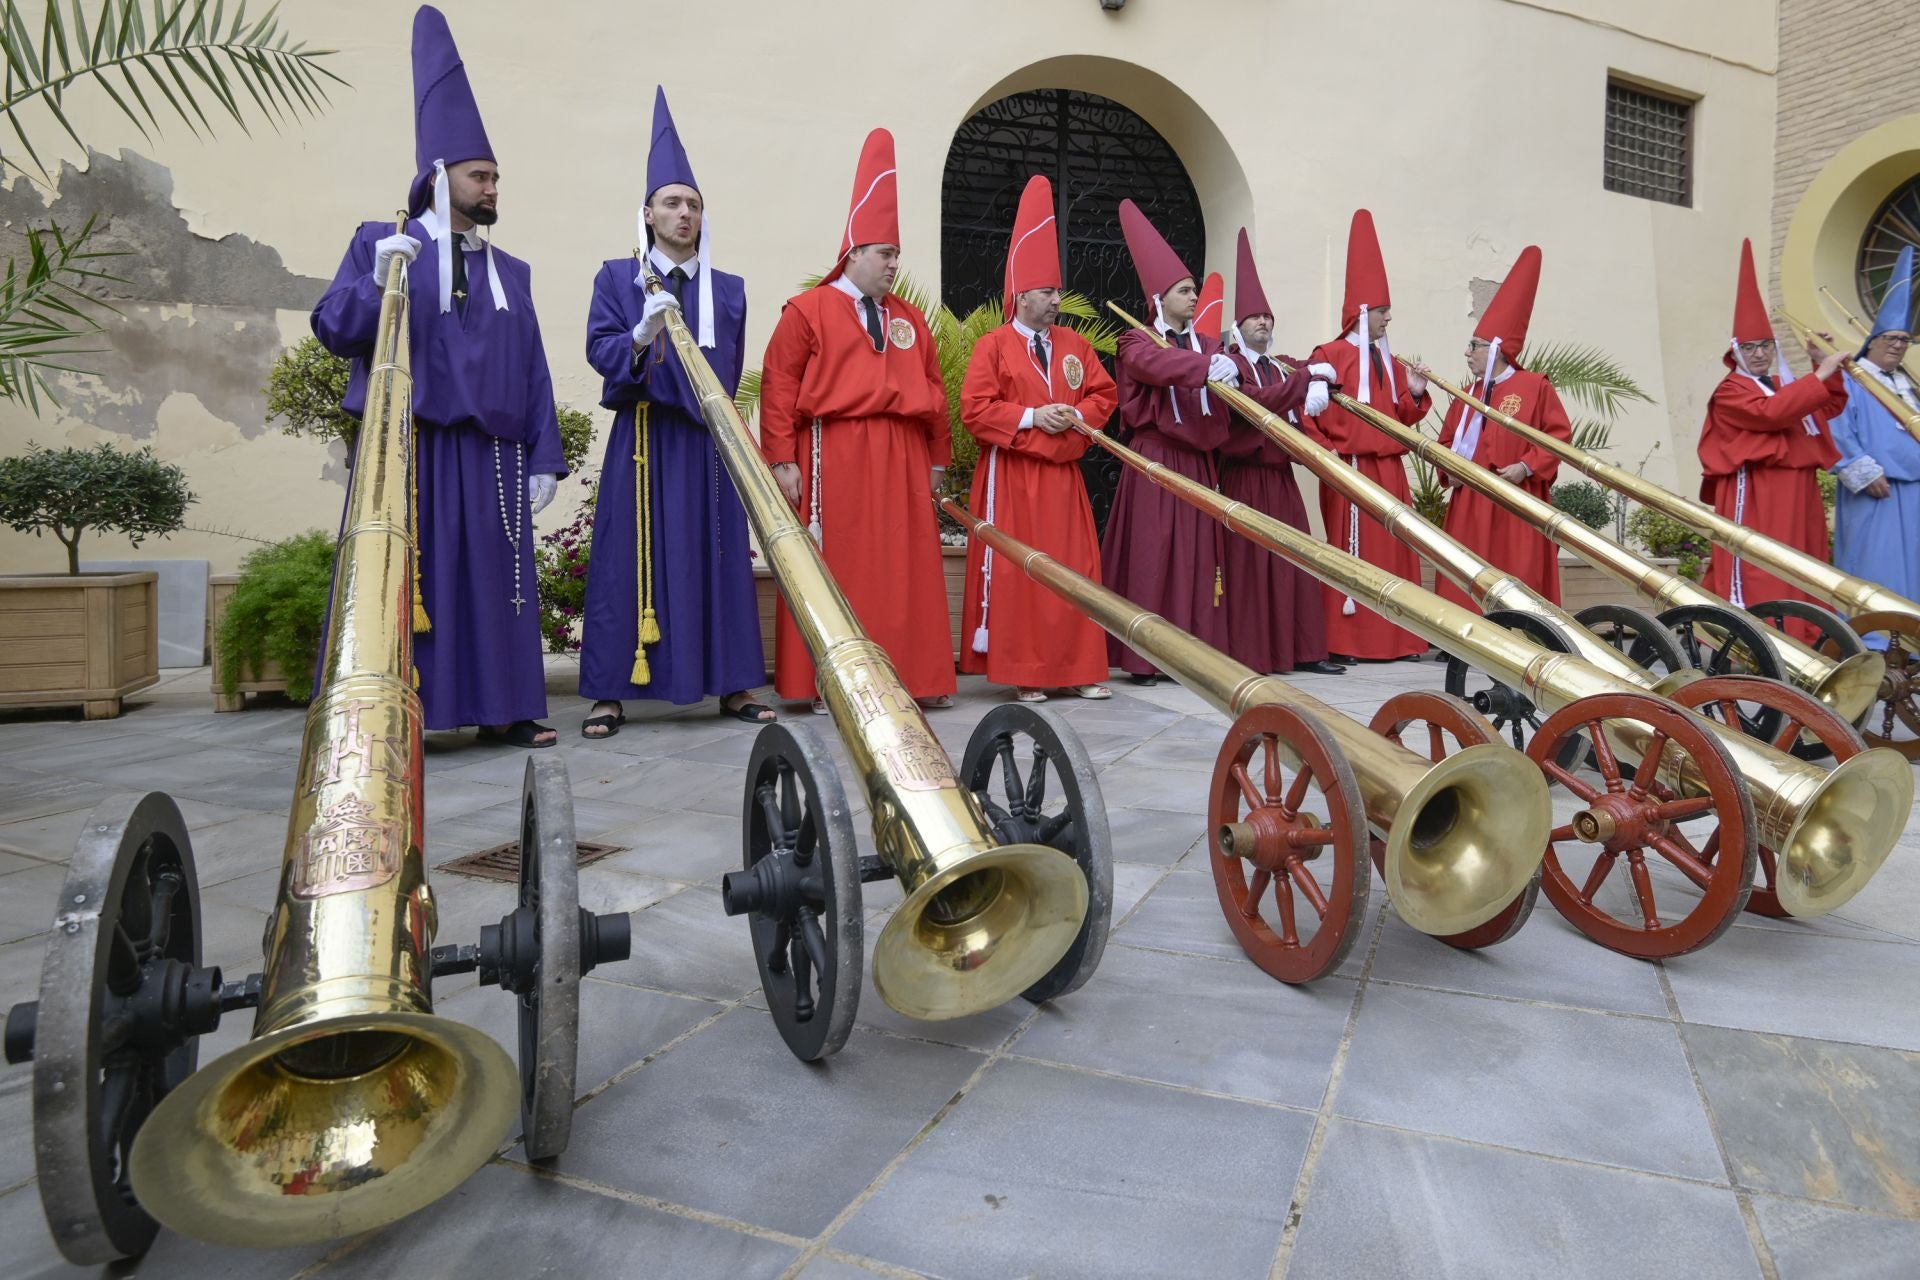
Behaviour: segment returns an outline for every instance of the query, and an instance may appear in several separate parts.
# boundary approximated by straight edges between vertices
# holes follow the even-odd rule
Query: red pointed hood
[[[1743,238],[1731,339],[1735,342],[1761,341],[1774,337],[1768,306],[1758,284],[1751,242]],[[1737,367],[1730,347],[1722,358],[1729,368]]]
[[[1387,275],[1370,211],[1361,208],[1352,216],[1347,251],[1344,296],[1342,307],[1342,333],[1351,331],[1357,323],[1361,306],[1375,309],[1391,306]]]
[[[1042,175],[1033,175],[1023,190],[1010,241],[1005,270],[1004,291],[1005,314],[1009,318],[1014,316],[1016,295],[1029,290],[1062,287],[1061,261],[1053,190],[1049,179]]]
[[[1243,227],[1238,236],[1233,320],[1236,325],[1253,315],[1273,315],[1274,313],[1261,284],[1254,261],[1247,232]]]
[[[1125,240],[1146,297],[1150,301],[1165,294],[1174,284],[1194,276],[1133,201],[1123,198],[1118,209]],[[1150,322],[1158,319],[1157,314],[1147,317]]]
[[[1519,357],[1525,344],[1538,286],[1542,257],[1538,246],[1527,246],[1521,253],[1485,310],[1474,332],[1476,338],[1490,342],[1498,337],[1500,353],[1516,368],[1521,367]]]
[[[878,127],[867,136],[860,156],[838,258],[822,282],[831,282],[842,274],[846,255],[857,246],[879,243],[899,245],[898,196],[894,141],[889,131]]]
[[[1195,330],[1208,337],[1219,341],[1224,339],[1225,323],[1225,282],[1220,272],[1208,274],[1201,288],[1193,323]]]

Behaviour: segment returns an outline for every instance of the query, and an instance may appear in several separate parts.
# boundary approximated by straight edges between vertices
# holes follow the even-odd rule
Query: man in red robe
[[[1386,335],[1392,317],[1388,281],[1370,212],[1362,208],[1353,215],[1347,250],[1341,336],[1316,348],[1310,360],[1333,367],[1336,383],[1354,399],[1410,426],[1420,422],[1431,409],[1423,366],[1397,371]],[[1361,659],[1379,661],[1419,657],[1426,652],[1426,642],[1407,630],[1394,626],[1341,591],[1324,586],[1328,645],[1335,661]],[[1335,403],[1313,418],[1320,435],[1342,459],[1410,506],[1411,496],[1402,459],[1407,449]],[[1419,582],[1421,562],[1417,554],[1326,484],[1320,485],[1320,504],[1327,538],[1334,545],[1404,579]]]
[[[765,352],[761,404],[761,450],[787,497],[806,519],[829,568],[869,636],[887,651],[908,691],[925,707],[950,707],[956,684],[940,547],[931,496],[951,454],[947,399],[930,331],[920,311],[890,291],[899,263],[899,238],[893,138],[880,128],[865,140],[838,261],[820,285],[787,302]],[[826,713],[815,688],[812,662],[788,605],[776,618],[775,689],[790,701],[812,698],[815,714]]]
[[[1719,514],[1826,561],[1829,557],[1828,531],[1816,474],[1841,458],[1830,436],[1828,417],[1845,409],[1847,396],[1840,368],[1843,355],[1838,350],[1823,359],[1809,344],[1812,377],[1793,380],[1778,350],[1766,304],[1758,288],[1750,241],[1743,241],[1732,338],[1723,360],[1730,370],[1711,396],[1698,447],[1703,472],[1700,494]],[[1809,600],[1805,592],[1715,547],[1702,585],[1741,607],[1783,598]],[[1813,632],[1801,623],[1791,631],[1805,641]]]
[[[1329,662],[1321,584],[1286,560],[1239,536],[1225,539],[1224,600],[1230,630],[1228,653],[1259,672],[1342,674],[1345,668]],[[1271,352],[1274,316],[1257,274],[1245,228],[1239,232],[1234,300],[1235,322],[1230,352],[1239,370],[1241,391],[1298,427],[1301,413],[1325,412],[1331,366],[1308,367],[1307,362]],[[1289,454],[1249,423],[1236,419],[1220,452],[1220,492],[1305,532],[1310,528]]]
[[[1057,324],[1062,279],[1053,191],[1046,176],[1032,176],[1023,192],[1008,253],[1004,296],[1009,323],[980,338],[972,353],[961,394],[962,421],[981,446],[970,498],[972,511],[1082,575],[1099,581],[1099,543],[1079,462],[1089,443],[1071,424],[1076,416],[1095,428],[1103,427],[1117,404],[1116,386],[1084,336]],[[1011,566],[1002,569],[992,549],[976,538],[969,549],[963,610],[961,669],[1016,688],[1020,702],[1045,702],[1047,689],[1065,689],[1085,699],[1108,699],[1106,633],[1074,607]]]
[[[1192,328],[1199,296],[1193,275],[1130,199],[1118,206],[1123,233],[1149,304],[1148,320],[1170,344],[1162,349],[1146,334],[1132,330],[1120,337],[1116,358],[1120,421],[1129,446],[1142,455],[1211,488],[1219,482],[1215,452],[1229,437],[1231,411],[1206,392],[1208,378],[1235,384],[1238,370],[1218,341]],[[1121,472],[1102,547],[1102,577],[1107,586],[1219,649],[1227,646],[1226,612],[1222,609],[1224,532],[1212,518],[1129,467]],[[1109,639],[1109,658],[1137,684],[1155,684],[1159,673],[1153,665],[1115,639]]]
[[[1537,290],[1541,261],[1539,248],[1527,246],[1483,313],[1465,352],[1469,374],[1465,386],[1481,402],[1561,440],[1571,440],[1571,423],[1558,394],[1547,378],[1518,365]],[[1542,534],[1488,498],[1470,489],[1454,488],[1444,524],[1446,532],[1491,563],[1508,572],[1556,604],[1561,600],[1557,547]],[[1500,475],[1543,501],[1548,500],[1559,463],[1555,456],[1458,401],[1450,407],[1439,438],[1442,445]],[[1464,592],[1442,576],[1436,585],[1439,595],[1470,608],[1478,608]]]

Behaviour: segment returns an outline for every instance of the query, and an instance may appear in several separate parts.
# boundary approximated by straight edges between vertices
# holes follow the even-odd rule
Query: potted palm
[[[124,534],[137,547],[148,536],[164,537],[180,528],[193,497],[181,468],[158,460],[150,447],[129,454],[104,443],[92,449],[30,447],[27,455],[0,460],[0,525],[39,536],[49,532],[66,548],[66,574],[0,574],[0,673],[0,705],[81,705],[88,720],[118,716],[125,696],[158,682],[158,592],[155,572],[81,573],[78,567],[80,538],[89,531]]]

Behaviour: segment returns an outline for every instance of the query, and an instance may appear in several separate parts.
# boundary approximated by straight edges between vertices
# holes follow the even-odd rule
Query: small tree
[[[69,573],[79,573],[79,541],[87,529],[126,534],[136,548],[149,535],[165,537],[183,526],[186,507],[195,500],[180,467],[157,460],[150,446],[130,455],[105,442],[92,449],[48,449],[30,443],[28,455],[0,460],[0,524],[37,536],[48,530],[67,548]]]

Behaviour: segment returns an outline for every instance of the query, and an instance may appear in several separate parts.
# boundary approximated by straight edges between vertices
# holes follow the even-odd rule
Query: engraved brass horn
[[[907,895],[883,929],[872,960],[875,988],[892,1009],[923,1021],[955,1018],[1002,1005],[1045,976],[1074,944],[1088,909],[1087,881],[1072,858],[1040,844],[996,844],[977,800],[957,779],[951,764],[884,650],[865,635],[814,541],[777,485],[745,423],[677,310],[667,311],[667,332],[701,403],[703,417],[740,495],[758,542],[816,665],[816,681],[869,805],[875,846]],[[662,286],[645,255],[637,255],[650,292]],[[741,873],[728,875],[727,896],[734,901],[746,888]]]
[[[1551,827],[1551,802],[1543,776],[1523,755],[1501,744],[1472,745],[1434,764],[1274,676],[1263,675],[1101,585],[1083,577],[949,500],[941,507],[1001,555],[1223,713],[1237,717],[1257,705],[1278,704],[1312,715],[1340,745],[1359,783],[1370,827],[1385,843],[1385,876],[1395,909],[1411,926],[1433,935],[1459,934],[1493,919],[1524,890],[1539,868]]]
[[[165,1097],[134,1139],[130,1169],[138,1200],[160,1223],[203,1240],[260,1247],[337,1238],[392,1222],[452,1191],[492,1156],[519,1112],[520,1082],[511,1060],[487,1033],[432,1013],[430,949],[437,921],[423,861],[422,708],[411,683],[413,531],[410,509],[412,433],[405,263],[396,257],[387,273],[332,595],[332,616],[317,693],[307,714],[278,902],[267,924],[265,968],[252,1040],[197,1072]]]

